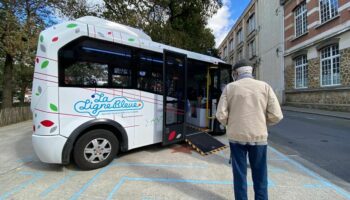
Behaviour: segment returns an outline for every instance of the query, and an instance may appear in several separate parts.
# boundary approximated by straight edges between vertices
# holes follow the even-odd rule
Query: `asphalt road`
[[[271,143],[281,151],[289,156],[293,156],[304,164],[311,168],[335,183],[349,189],[350,181],[350,120],[311,114],[288,111],[284,111],[284,118],[282,122],[269,130],[270,134],[269,139]]]

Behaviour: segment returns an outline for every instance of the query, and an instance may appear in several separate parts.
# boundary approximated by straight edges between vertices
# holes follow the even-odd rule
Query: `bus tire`
[[[105,166],[109,164],[114,158],[117,154],[119,150],[119,142],[117,138],[111,131],[102,129],[96,129],[87,132],[80,137],[77,141],[74,147],[73,156],[75,162],[77,166],[81,169],[86,170],[90,170],[100,168]]]

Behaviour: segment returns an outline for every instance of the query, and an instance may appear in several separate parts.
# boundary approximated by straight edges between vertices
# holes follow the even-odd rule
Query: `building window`
[[[307,24],[308,26],[307,19],[307,11],[306,2],[302,3],[301,3],[296,9],[294,13],[295,15],[295,33],[296,37],[298,37],[302,35],[307,32]]]
[[[321,23],[327,22],[328,21],[338,15],[338,0],[320,0],[320,13]]]
[[[237,53],[237,61],[238,61],[242,60],[243,56],[243,52],[242,48],[238,50]]]
[[[256,44],[255,39],[253,40],[248,43],[248,52],[249,58],[251,58],[255,56],[256,54]]]
[[[223,55],[224,59],[227,55],[227,47],[225,45],[223,53],[224,57]]]
[[[247,29],[248,27],[248,34],[255,30],[256,26],[255,21],[255,14],[252,14],[249,18],[247,22],[248,26]]]
[[[233,66],[234,62],[234,57],[232,56],[230,60],[230,64],[232,64]]]
[[[241,29],[237,32],[236,36],[237,34],[237,44],[241,44],[239,43],[243,42],[243,36],[242,29]]]
[[[233,40],[232,38],[229,42],[229,51],[232,51],[233,49]]]
[[[295,60],[295,88],[306,88],[308,85],[308,69],[307,56],[305,55],[304,55],[297,57]]]
[[[339,49],[338,45],[331,45],[321,50],[321,86],[325,86],[340,85],[340,58]]]

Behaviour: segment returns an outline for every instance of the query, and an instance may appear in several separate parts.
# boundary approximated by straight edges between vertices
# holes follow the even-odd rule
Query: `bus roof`
[[[207,62],[215,64],[222,63],[226,63],[223,60],[210,56],[205,55],[178,48],[163,44],[152,41],[151,37],[149,36],[141,30],[114,22],[99,18],[91,16],[87,16],[76,19],[77,22],[87,24],[88,26],[99,27],[104,29],[111,30],[118,33],[118,32],[122,35],[126,35],[131,37],[137,39],[138,43],[139,44],[135,45],[135,41],[133,44],[128,44],[126,45],[135,46],[140,48],[163,53],[164,49],[184,54],[186,54],[188,58],[190,58]]]

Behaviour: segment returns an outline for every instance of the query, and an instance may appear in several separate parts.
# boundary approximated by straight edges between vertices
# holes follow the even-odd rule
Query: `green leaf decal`
[[[77,24],[71,23],[72,24],[68,24],[67,27],[68,28],[73,28],[79,26]]]
[[[58,110],[57,106],[56,105],[51,103],[50,105],[50,109],[53,111],[57,112]]]
[[[133,42],[136,40],[133,38],[129,38],[128,41]]]
[[[44,38],[41,34],[40,38],[40,42],[43,42],[44,40]]]
[[[36,95],[37,96],[41,95],[37,92]]]
[[[43,69],[47,67],[49,63],[49,61],[47,60],[45,61],[41,64],[41,68]]]

